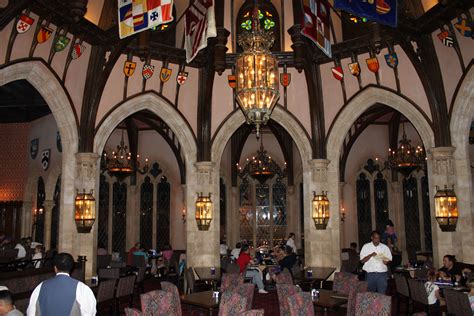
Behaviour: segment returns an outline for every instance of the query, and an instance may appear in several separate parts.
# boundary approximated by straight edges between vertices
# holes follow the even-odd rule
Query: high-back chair
[[[132,305],[133,299],[134,288],[136,277],[135,275],[131,275],[129,276],[123,277],[118,279],[117,287],[115,293],[116,311],[119,311],[119,304],[122,299],[127,299],[128,297],[129,303],[129,307],[133,306]]]
[[[285,269],[279,273],[274,275],[274,279],[276,284],[289,284],[293,285],[293,279],[291,273],[286,269]]]
[[[429,303],[428,299],[428,295],[425,288],[424,282],[417,280],[411,279],[407,279],[411,296],[413,302],[423,306],[425,311],[429,314],[430,314],[430,310],[432,307]]]
[[[254,294],[255,292],[255,284],[250,283],[246,283],[240,285],[235,288],[231,289],[231,291],[232,291],[239,294],[243,296],[247,299],[247,310],[250,310],[252,307]]]
[[[305,292],[298,292],[286,298],[288,304],[289,310],[290,315],[307,316],[315,316],[313,303],[311,293]]]
[[[228,265],[227,263],[226,272],[228,273],[232,273],[239,274],[240,272],[240,268],[238,264],[234,263],[229,263]]]
[[[359,281],[358,279],[358,275],[350,273],[344,272],[336,272],[334,275],[333,287],[333,291],[344,295],[349,295],[351,288],[355,286]]]
[[[232,291],[227,291],[222,294],[219,309],[219,315],[232,316],[237,316],[246,311],[247,311],[247,299],[243,296],[239,294]]]
[[[165,281],[164,281],[160,283],[161,285],[162,290],[173,295],[173,303],[177,308],[176,307],[177,312],[176,316],[181,316],[182,314],[180,298],[178,288],[173,283]]]
[[[468,296],[464,293],[452,290],[447,290],[446,288],[443,292],[446,302],[447,309],[448,315],[463,315],[471,316],[472,312]]]
[[[165,291],[159,290],[155,290],[140,295],[141,309],[142,315],[178,315],[178,306],[174,302],[173,294]]]
[[[399,315],[400,313],[400,304],[402,300],[406,302],[405,309],[405,313],[407,314],[409,313],[410,295],[409,287],[408,285],[407,278],[401,274],[394,273],[394,278],[396,287],[397,297],[397,311]]]
[[[371,292],[366,292],[364,293],[357,293],[356,298],[355,316],[387,316],[391,315],[391,297],[383,294]]]
[[[358,281],[350,290],[349,297],[348,295],[347,310],[347,316],[354,316],[355,314],[356,297],[357,293],[362,293],[367,292],[368,287],[368,283],[364,281]]]
[[[302,290],[298,287],[292,284],[276,284],[277,293],[279,305],[280,313],[281,316],[289,316],[290,314],[289,305],[288,307],[287,297],[288,297],[297,293],[301,291]]]
[[[264,309],[253,309],[244,312],[239,315],[241,316],[264,316]]]
[[[109,310],[113,308],[114,293],[115,291],[116,279],[108,279],[110,280],[101,281],[99,284],[96,297],[97,305],[98,305],[98,309],[109,307]]]
[[[244,279],[243,279],[242,275],[233,273],[225,273],[222,275],[220,291],[223,292],[234,289],[235,288],[244,283]]]

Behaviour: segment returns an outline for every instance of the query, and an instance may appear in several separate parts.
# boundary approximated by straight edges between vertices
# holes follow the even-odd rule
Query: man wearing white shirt
[[[294,233],[290,233],[288,239],[286,243],[286,246],[289,246],[292,250],[292,252],[296,254],[297,253],[297,249],[294,238],[295,236],[295,234]]]
[[[392,259],[392,255],[390,249],[384,244],[380,243],[380,234],[376,231],[371,232],[371,242],[365,244],[360,251],[360,259],[363,264],[363,270],[366,271],[366,280],[368,283],[368,291],[386,294],[387,282],[387,272],[388,270],[387,265]]]
[[[28,316],[42,315],[55,316],[73,315],[90,316],[96,315],[96,300],[92,291],[88,286],[81,282],[70,277],[69,274],[72,270],[74,265],[74,259],[69,253],[60,253],[55,256],[53,260],[56,276],[39,284],[32,293],[27,311]]]

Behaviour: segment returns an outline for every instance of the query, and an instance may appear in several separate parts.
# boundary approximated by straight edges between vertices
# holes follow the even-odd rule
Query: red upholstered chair
[[[232,290],[237,287],[243,284],[244,282],[242,275],[233,273],[224,273],[222,276],[220,291],[224,292],[228,290]]]
[[[164,291],[158,290],[148,292],[140,295],[142,314],[147,315],[164,315],[178,315],[178,307],[174,303],[174,299],[173,294]]]
[[[348,298],[347,309],[347,316],[354,316],[355,314],[356,297],[357,293],[362,293],[367,292],[368,286],[368,282],[358,281],[355,286],[351,288]]]
[[[294,285],[290,284],[276,284],[277,293],[278,297],[280,313],[281,316],[289,316],[290,314],[288,303],[286,299],[290,296],[295,294],[301,291],[302,290],[298,287]]]
[[[343,272],[338,272],[334,274],[333,291],[338,293],[340,294],[349,295],[351,288],[355,286],[359,280],[358,281],[358,276],[355,274]]]
[[[242,284],[235,288],[230,291],[232,291],[239,294],[243,296],[247,299],[247,310],[248,310],[252,309],[253,299],[255,291],[255,284],[247,283],[246,284]]]
[[[277,285],[278,284],[293,284],[293,279],[290,272],[289,271],[285,269],[279,273],[274,275],[274,279]]]
[[[246,311],[240,314],[240,316],[264,316],[264,309],[251,309],[253,310]]]
[[[355,316],[387,316],[391,315],[391,297],[383,294],[370,292],[366,292],[364,293],[357,293],[356,298]]]
[[[180,299],[178,288],[173,283],[165,281],[163,281],[162,283],[161,281],[161,286],[162,290],[173,295],[173,303],[176,307],[177,312],[176,316],[181,316],[182,314],[181,304]]]
[[[289,307],[289,311],[291,316],[315,316],[312,298],[310,293],[306,292],[299,292],[287,297],[287,302]]]
[[[240,315],[243,312],[247,311],[247,299],[243,296],[237,293],[231,291],[227,291],[222,294],[219,310],[219,315],[234,316]]]

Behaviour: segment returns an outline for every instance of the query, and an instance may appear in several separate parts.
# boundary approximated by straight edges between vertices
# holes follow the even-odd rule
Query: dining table
[[[331,290],[321,289],[319,289],[319,296],[317,297],[312,296],[313,305],[316,307],[320,307],[324,310],[324,315],[327,315],[327,311],[335,309],[347,303],[348,299],[346,296],[343,296],[336,293]]]
[[[219,309],[220,298],[218,296],[217,298],[213,296],[213,292],[211,289],[210,291],[198,292],[189,294],[181,295],[180,297],[182,305],[183,304],[189,305],[202,308],[207,310],[209,316],[212,316],[214,311]]]
[[[194,270],[196,274],[200,280],[205,281],[211,283],[213,289],[215,289],[217,285],[217,283],[221,280],[222,274],[222,269],[219,267],[215,267],[213,272],[211,267],[195,267]]]
[[[319,288],[322,288],[322,282],[326,281],[335,271],[337,269],[334,267],[308,267],[298,273],[294,274],[294,279],[303,283],[310,283],[312,288],[315,283],[319,282]]]

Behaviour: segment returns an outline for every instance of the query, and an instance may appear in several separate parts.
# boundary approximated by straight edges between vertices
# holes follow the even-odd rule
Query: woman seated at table
[[[439,291],[439,287],[434,283],[437,279],[439,274],[434,270],[429,270],[427,274],[427,282],[424,284],[425,288],[428,298],[428,304],[434,308],[435,314],[439,314],[439,310],[441,297]]]
[[[454,281],[458,282],[462,281],[463,285],[465,282],[465,276],[463,280],[463,275],[466,275],[471,272],[470,269],[461,269],[460,265],[456,264],[456,259],[454,255],[445,255],[443,259],[443,267],[442,267],[438,270],[441,278],[446,279],[450,279]]]
[[[268,293],[264,288],[264,283],[263,285],[262,277],[259,270],[255,268],[249,268],[248,266],[255,263],[249,254],[249,245],[244,244],[241,249],[240,255],[236,262],[240,268],[240,273],[243,273],[245,277],[252,278],[252,283],[257,285],[259,294],[264,294]]]
[[[285,246],[284,251],[284,256],[278,263],[282,271],[286,268],[292,275],[292,270],[294,265],[296,264],[297,260],[296,254],[294,253],[292,248],[288,246]]]

